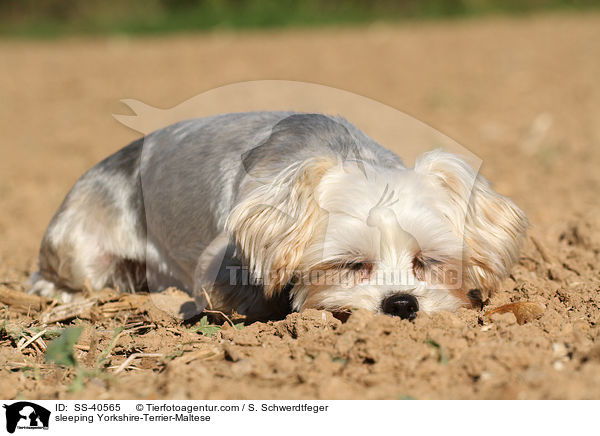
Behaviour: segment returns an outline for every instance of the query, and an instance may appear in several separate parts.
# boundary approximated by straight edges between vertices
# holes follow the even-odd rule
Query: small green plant
[[[203,316],[197,324],[189,330],[195,333],[199,333],[203,335],[211,338],[218,332],[222,329],[222,326],[210,323],[207,316]],[[244,326],[243,322],[239,322],[241,323],[233,324],[233,328],[237,330],[243,330]]]
[[[108,359],[109,354],[115,346],[118,338],[123,329],[117,328],[109,345],[100,354],[97,359],[93,368],[86,368],[80,365],[76,359],[73,350],[82,332],[82,327],[71,327],[61,331],[57,338],[52,341],[48,346],[45,358],[47,362],[52,362],[59,365],[74,369],[76,375],[67,389],[71,392],[77,392],[82,390],[89,379],[110,377],[110,375],[102,371],[102,368]]]
[[[25,336],[25,332],[22,328],[17,325],[9,323],[5,320],[0,327],[0,334],[11,339],[15,344],[19,342],[19,340]]]
[[[442,364],[443,365],[447,365],[448,363],[448,358],[446,353],[444,349],[440,344],[435,341],[431,339],[427,339],[426,343],[434,348],[436,348],[438,352],[438,362]]]
[[[5,319],[0,326],[0,337],[8,338],[15,344],[17,344],[24,338],[28,339],[32,336],[42,332],[41,339],[51,340],[60,336],[64,329],[51,329],[40,327],[29,327],[25,328],[17,324],[9,322]]]
[[[210,324],[207,316],[203,316],[197,324],[193,327],[191,329],[192,332],[199,333],[205,336],[212,337],[218,332],[222,329],[222,327],[214,324]]]
[[[69,391],[78,391],[83,388],[87,374],[85,369],[80,366],[75,358],[73,349],[79,338],[82,332],[82,327],[72,327],[63,330],[58,337],[49,344],[46,352],[45,359],[48,362],[52,362],[59,365],[75,369],[75,377],[69,387]]]
[[[165,362],[171,361],[172,360],[183,355],[185,350],[181,349],[182,345],[179,345],[174,351],[169,354],[166,355],[163,360]]]
[[[97,358],[96,367],[101,367],[107,362],[109,353],[113,350],[120,335],[124,328],[120,327],[115,330],[111,342],[106,349],[103,350]]]
[[[44,332],[41,337],[44,339],[51,340],[56,338],[60,336],[62,333],[64,329],[51,329],[39,327],[30,327],[28,330],[33,334],[40,333],[38,332],[44,331]]]
[[[63,330],[59,337],[51,342],[48,346],[45,358],[47,362],[53,362],[59,365],[70,367],[77,367],[77,362],[74,355],[73,348],[79,339],[82,331],[82,327],[72,327]]]

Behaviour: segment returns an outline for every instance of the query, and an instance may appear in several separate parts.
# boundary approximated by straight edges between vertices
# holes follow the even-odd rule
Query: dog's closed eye
[[[362,261],[360,262],[350,262],[343,265],[345,268],[350,269],[354,271],[358,271],[366,269],[371,269],[373,265],[368,262]]]
[[[413,259],[412,263],[413,273],[416,279],[420,281],[425,281],[427,271],[431,272],[442,264],[442,261],[434,258],[424,256],[419,252]]]
[[[412,263],[413,273],[416,279],[420,281],[423,281],[425,277],[425,264],[423,260],[420,256],[421,255],[416,255],[413,259]]]
[[[359,280],[366,280],[370,278],[372,274],[374,267],[374,263],[367,261],[357,261],[353,260],[340,263],[338,267],[339,269],[343,269],[355,274]]]

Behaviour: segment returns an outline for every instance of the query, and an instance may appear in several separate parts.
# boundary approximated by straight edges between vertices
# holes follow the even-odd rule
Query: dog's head
[[[383,168],[367,163],[338,162],[329,158],[311,160],[295,164],[276,175],[270,183],[257,186],[244,195],[228,217],[227,228],[235,238],[238,253],[255,278],[263,280],[266,297],[272,296],[288,286],[294,309],[316,308],[340,311],[359,307],[412,319],[419,309],[428,313],[470,305],[469,290],[478,289],[485,295],[498,287],[518,257],[519,246],[527,225],[525,215],[508,199],[493,191],[486,180],[480,176],[464,161],[455,155],[439,151],[433,151],[420,156],[413,169]]]

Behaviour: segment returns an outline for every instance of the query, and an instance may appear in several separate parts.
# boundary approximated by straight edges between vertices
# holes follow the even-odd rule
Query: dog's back
[[[273,174],[297,162],[322,155],[328,155],[340,159],[376,161],[385,166],[403,166],[399,157],[383,148],[346,120],[317,114],[297,114],[289,112],[258,112],[252,113],[228,114],[180,122],[157,131],[130,144],[93,167],[78,180],[51,221],[41,244],[39,261],[40,271],[32,276],[32,292],[52,296],[61,290],[67,299],[73,292],[89,287],[95,291],[107,286],[130,291],[145,289],[147,276],[155,286],[177,286],[188,291],[192,291],[195,272],[200,255],[223,232],[225,221],[241,192],[272,180]]]

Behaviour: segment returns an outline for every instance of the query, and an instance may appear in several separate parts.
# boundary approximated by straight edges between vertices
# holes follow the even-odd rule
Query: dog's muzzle
[[[415,320],[419,307],[417,299],[413,295],[399,293],[401,294],[394,294],[385,298],[382,303],[382,309],[384,313],[394,316],[398,316],[402,319]]]

